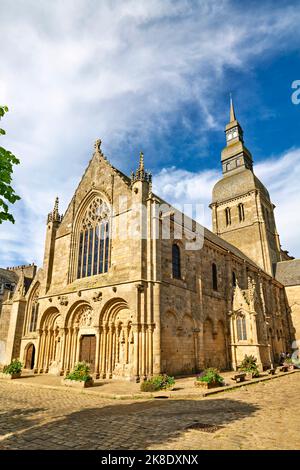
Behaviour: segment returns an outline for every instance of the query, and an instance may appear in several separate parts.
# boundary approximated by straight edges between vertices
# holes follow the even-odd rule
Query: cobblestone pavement
[[[300,414],[299,410],[300,372],[277,379],[253,385],[207,398],[197,399],[110,400],[100,398],[91,394],[77,393],[71,390],[57,390],[25,386],[16,382],[0,380],[0,449],[191,449],[300,449]],[[198,429],[185,429],[196,422],[222,427],[214,432],[204,432]]]

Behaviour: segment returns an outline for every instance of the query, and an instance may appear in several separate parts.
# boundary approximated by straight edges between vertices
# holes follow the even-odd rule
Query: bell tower
[[[218,235],[239,249],[265,271],[273,276],[276,263],[281,260],[281,249],[274,216],[274,206],[271,201],[268,191],[254,173],[252,156],[244,143],[243,129],[236,118],[233,102],[230,97],[230,119],[225,129],[226,141],[226,147],[222,150],[221,159],[223,177],[217,182],[213,189],[212,202],[210,206],[212,210],[212,219],[213,231]]]

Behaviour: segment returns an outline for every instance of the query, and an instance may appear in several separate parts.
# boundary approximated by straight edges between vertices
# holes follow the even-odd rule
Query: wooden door
[[[90,366],[90,372],[93,373],[95,368],[95,363],[96,341],[96,336],[94,335],[83,335],[81,339],[80,357],[79,360],[88,363]]]
[[[35,351],[35,347],[32,343],[27,349],[26,355],[25,366],[26,369],[33,369],[34,367]]]

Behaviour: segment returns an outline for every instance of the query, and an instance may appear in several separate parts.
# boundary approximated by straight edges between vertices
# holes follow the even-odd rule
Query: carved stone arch
[[[182,318],[182,324],[183,332],[185,336],[192,336],[193,331],[195,327],[195,321],[190,313],[184,313],[183,317]]]
[[[31,288],[29,293],[26,311],[25,333],[28,332],[35,331],[38,324],[39,308],[39,304],[40,282],[38,281],[34,283],[34,284]]]
[[[55,320],[59,318],[60,314],[59,310],[55,307],[50,307],[44,311],[40,318],[40,320],[38,324],[38,328],[39,330],[43,330],[47,328],[47,329],[54,326]],[[63,326],[62,321],[61,319],[60,323],[62,327]]]
[[[114,322],[117,318],[118,314],[123,310],[125,310],[130,311],[128,303],[122,298],[117,297],[108,301],[107,301],[101,310],[99,317],[99,325],[102,325],[110,322]],[[133,316],[131,312],[130,317],[132,321]]]
[[[40,318],[38,332],[39,330],[39,340],[37,364],[37,368],[39,372],[48,372],[50,367],[55,361],[58,362],[60,354],[60,347],[61,329],[63,326],[63,320],[59,310],[55,307],[50,307],[44,311]]]
[[[177,330],[177,329],[179,325],[179,318],[178,314],[174,308],[174,310],[168,309],[168,311],[167,309],[162,317],[162,328],[171,328],[171,327],[175,330],[173,331]]]
[[[83,300],[79,300],[73,304],[70,307],[65,318],[64,327],[66,328],[77,327],[81,326],[81,317],[86,320],[85,323],[89,326],[93,326],[94,324],[93,310],[91,306],[88,302]],[[90,315],[90,320],[88,319],[88,315]]]
[[[74,231],[78,230],[78,227],[85,212],[94,199],[97,198],[101,199],[105,203],[106,203],[110,210],[111,210],[111,200],[108,195],[103,192],[98,190],[92,189],[83,199],[80,203],[77,209],[74,220]]]

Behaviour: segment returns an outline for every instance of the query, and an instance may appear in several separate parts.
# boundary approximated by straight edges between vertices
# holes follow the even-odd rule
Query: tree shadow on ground
[[[236,400],[226,398],[224,399],[194,400],[184,400],[176,399],[147,401],[130,403],[122,402],[104,406],[89,408],[58,417],[56,421],[38,426],[32,429],[25,429],[20,435],[9,437],[1,442],[3,449],[100,449],[104,450],[147,449],[156,445],[169,444],[172,440],[177,439],[185,432],[187,427],[197,422],[225,427],[229,424],[247,417],[253,414],[260,408],[256,405],[249,404]],[[201,432],[203,440],[206,435]]]
[[[0,437],[10,433],[21,431],[38,423],[41,420],[34,415],[46,410],[43,408],[31,408],[29,409],[16,409],[4,412],[0,412]]]

